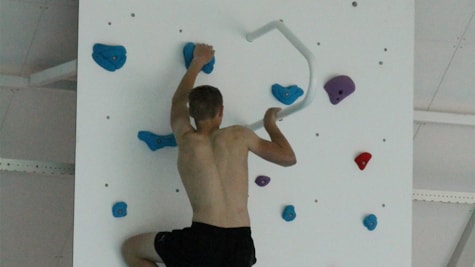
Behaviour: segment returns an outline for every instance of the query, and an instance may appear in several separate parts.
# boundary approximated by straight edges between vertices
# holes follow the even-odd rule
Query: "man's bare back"
[[[187,133],[179,147],[178,158],[178,169],[193,209],[193,221],[200,222],[222,227],[235,227],[250,226],[250,221],[247,208],[248,198],[248,143],[246,139],[248,129],[238,126],[235,126],[217,130],[210,135],[193,132]]]

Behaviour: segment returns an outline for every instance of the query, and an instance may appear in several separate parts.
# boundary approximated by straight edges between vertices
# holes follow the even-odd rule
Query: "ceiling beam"
[[[418,189],[414,189],[412,198],[417,201],[438,202],[442,203],[463,204],[475,204],[475,193],[471,192],[465,192],[443,191],[430,190]]]
[[[458,114],[454,113],[436,112],[430,111],[414,110],[414,121],[417,122],[431,123],[446,124],[458,125],[469,126],[475,126],[475,115],[469,114]]]
[[[69,78],[76,75],[77,71],[77,59],[72,61],[68,62],[30,75],[29,80],[29,87],[41,87],[45,85]]]
[[[73,163],[44,162],[40,161],[13,159],[0,158],[0,171],[20,172],[34,174],[57,175],[75,175],[75,164]]]
[[[17,89],[34,88],[48,88],[48,86],[61,81],[68,80],[72,77],[77,76],[77,60],[73,60],[68,62],[67,62],[39,72],[31,74],[29,77],[25,77],[9,75],[0,74],[0,87],[13,88]]]
[[[18,76],[8,75],[0,74],[0,87],[15,88],[26,88],[29,86],[29,82],[28,78],[26,78]]]

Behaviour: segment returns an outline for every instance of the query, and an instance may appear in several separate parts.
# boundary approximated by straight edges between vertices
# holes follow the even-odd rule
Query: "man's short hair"
[[[219,89],[209,85],[203,85],[197,87],[193,89],[189,95],[188,99],[189,103],[189,113],[191,117],[198,121],[214,118],[217,114],[220,108],[223,104],[222,94],[220,93]]]

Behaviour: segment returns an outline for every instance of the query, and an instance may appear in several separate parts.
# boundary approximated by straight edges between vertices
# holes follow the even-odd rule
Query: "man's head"
[[[206,85],[202,85],[204,86],[199,86],[193,89],[189,95],[188,99],[189,101],[189,113],[196,121],[200,121],[215,118],[218,113],[222,114],[223,99],[219,89],[212,86]]]

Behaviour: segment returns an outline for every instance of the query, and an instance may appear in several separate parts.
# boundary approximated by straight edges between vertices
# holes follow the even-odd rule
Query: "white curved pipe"
[[[273,21],[250,33],[246,35],[246,39],[251,42],[265,34],[274,29],[278,29],[306,59],[308,63],[309,69],[309,82],[307,92],[305,95],[304,99],[296,104],[286,108],[282,110],[277,114],[280,119],[302,109],[310,105],[314,98],[316,90],[316,77],[315,73],[316,69],[316,60],[314,56],[310,50],[288,29],[282,21],[278,20],[279,21]],[[256,130],[263,127],[263,120],[261,119],[247,126],[252,129]]]

